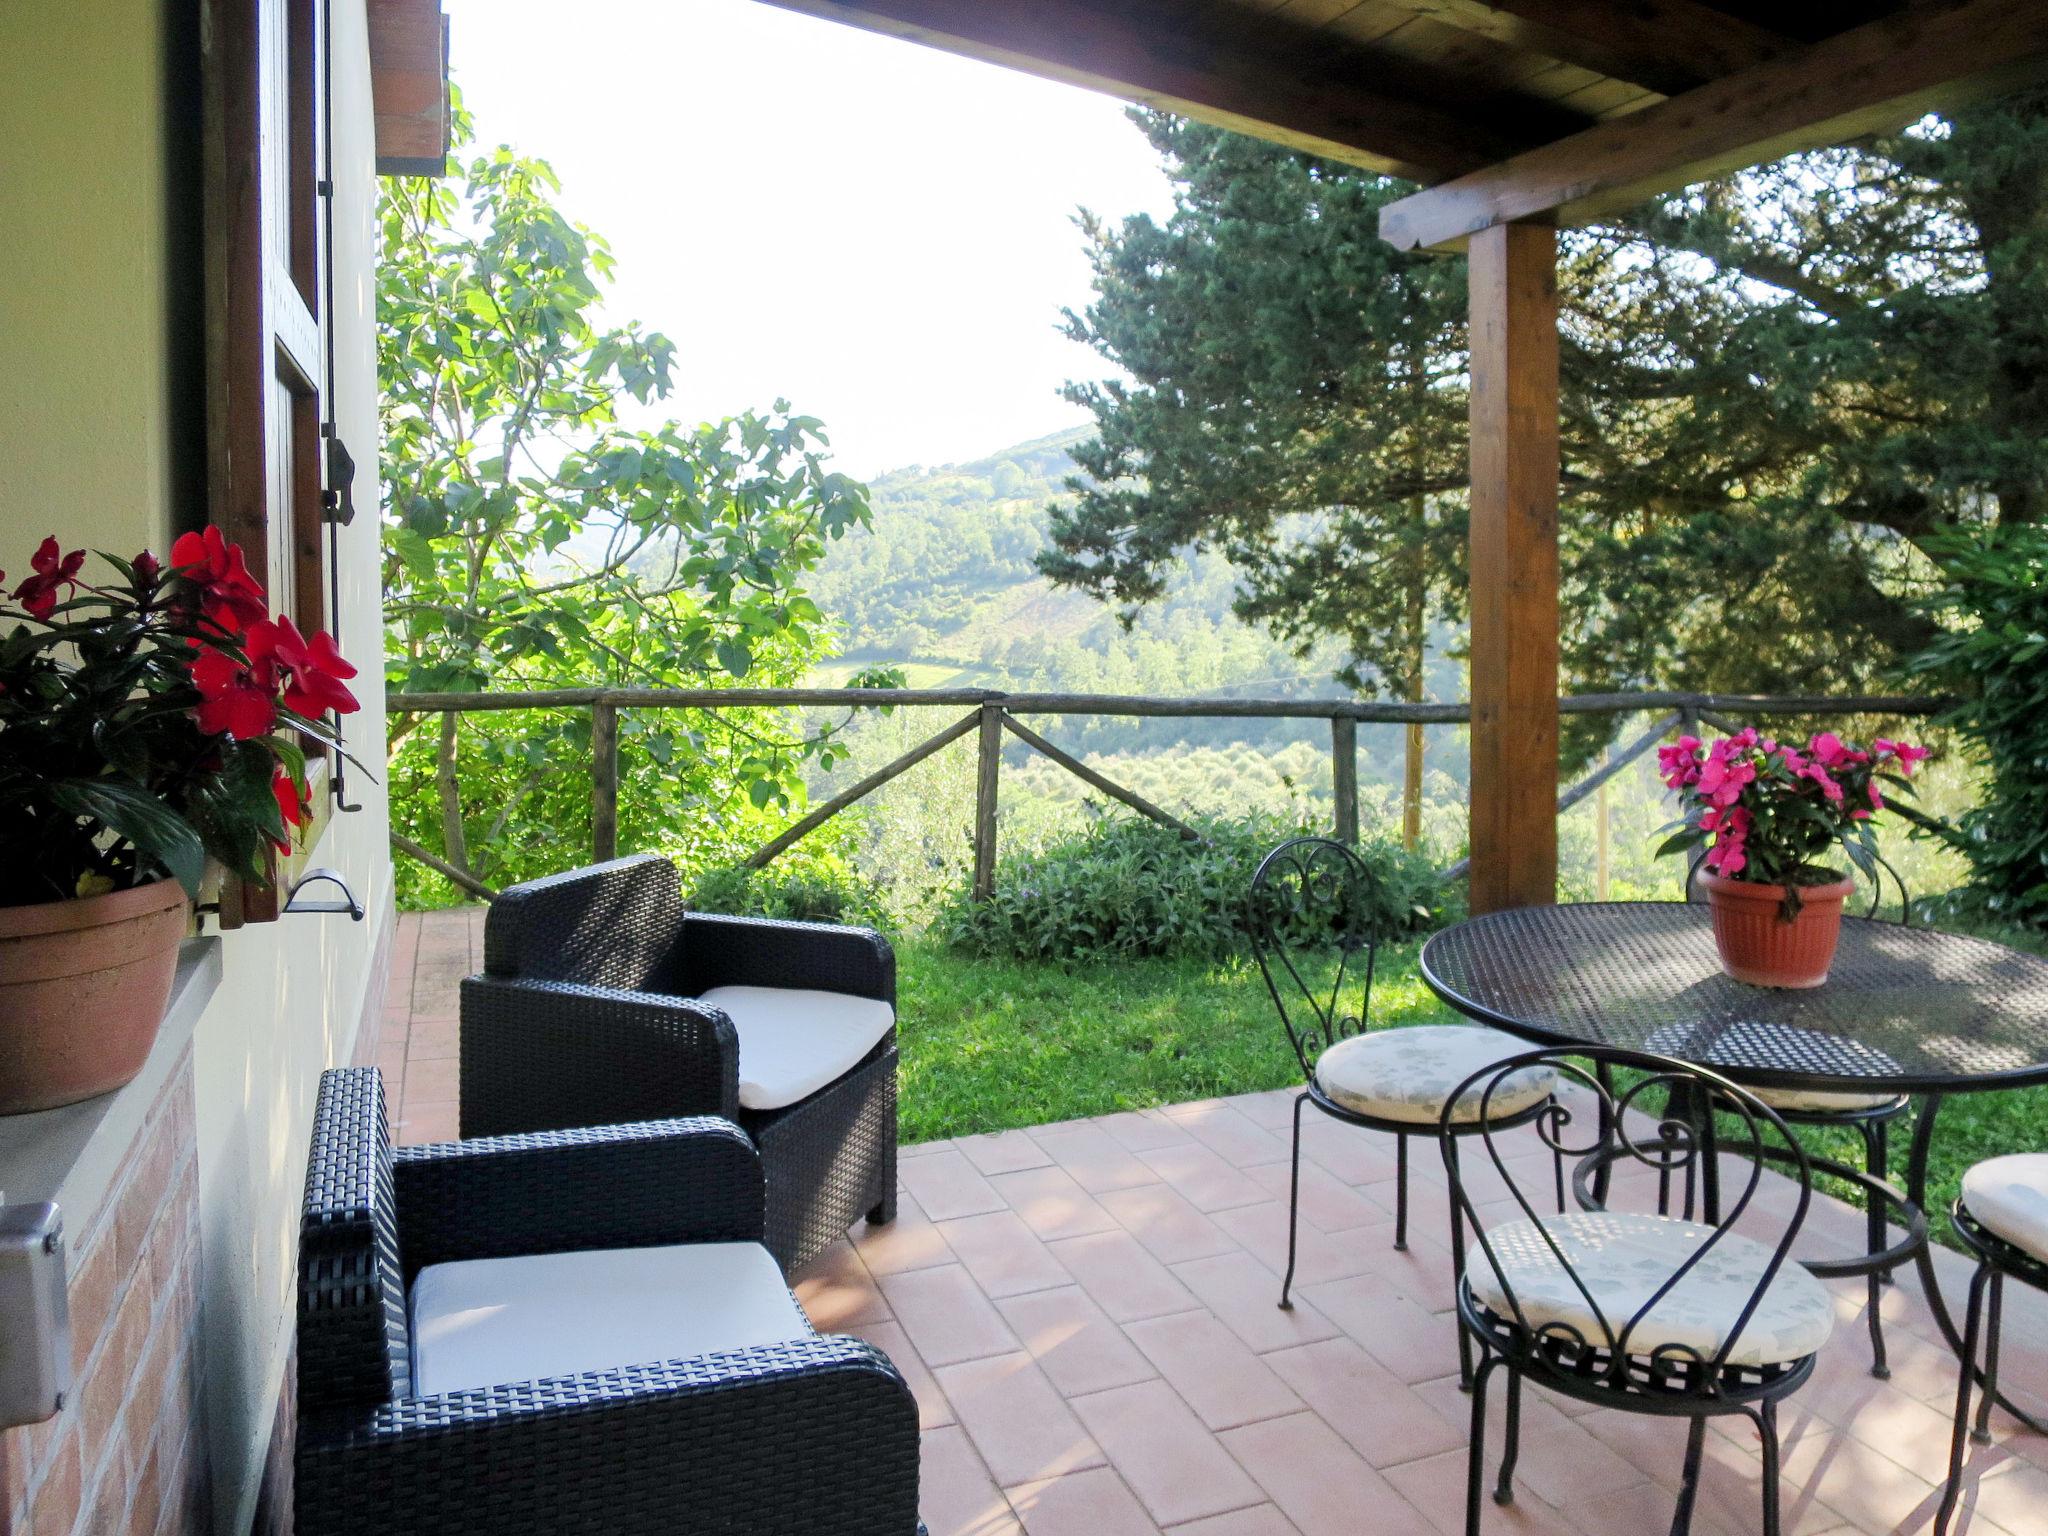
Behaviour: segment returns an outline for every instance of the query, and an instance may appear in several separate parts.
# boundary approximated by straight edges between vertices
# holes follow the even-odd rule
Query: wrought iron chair
[[[1989,1418],[1997,1390],[2003,1287],[2007,1276],[2048,1292],[2048,1152],[1999,1156],[1973,1166],[1965,1175],[1951,1214],[1956,1235],[1978,1260],[1969,1294],[1947,1483],[1934,1526],[1935,1536],[1945,1536],[1960,1496],[1966,1432],[1980,1444],[1989,1443]],[[1968,1426],[1980,1344],[1983,1351],[1983,1393],[1974,1430]]]
[[[887,1223],[895,1213],[898,1124],[895,961],[890,945],[871,930],[828,924],[786,922],[685,911],[674,867],[663,858],[639,855],[508,888],[493,904],[486,919],[484,973],[464,980],[461,996],[460,1124],[464,1136],[493,1136],[696,1114],[720,1115],[741,1124],[759,1147],[767,1185],[767,1245],[789,1271],[803,1265],[861,1219]]]
[[[920,1447],[915,1403],[901,1375],[882,1353],[855,1339],[813,1333],[763,1245],[763,1181],[757,1153],[731,1122],[707,1117],[423,1146],[392,1147],[379,1073],[366,1067],[325,1072],[316,1106],[300,1235],[294,1507],[299,1536],[400,1536],[429,1530],[521,1536],[592,1530],[636,1536],[830,1532],[914,1536]]]
[[[1787,1089],[1752,1083],[1748,1090],[1789,1124],[1853,1132],[1863,1143],[1865,1174],[1879,1184],[1889,1180],[1889,1126],[1910,1110],[1913,1101],[1907,1094]],[[1872,1376],[1887,1380],[1890,1375],[1882,1325],[1881,1304],[1883,1287],[1893,1282],[1893,1269],[1873,1269],[1867,1278],[1866,1322],[1872,1349]],[[1880,857],[1865,918],[1877,918],[1883,910],[1887,875],[1899,896],[1899,924],[1911,922],[1912,903],[1909,891],[1895,867]],[[1880,1254],[1889,1246],[1885,1200],[1876,1190],[1865,1188],[1869,1253]],[[1704,900],[1695,880],[1703,861],[1695,858],[1687,876],[1687,901]]]
[[[1476,1231],[1456,1297],[1460,1328],[1481,1353],[1474,1381],[1467,1491],[1467,1536],[1481,1531],[1488,1379],[1499,1369],[1508,1372],[1505,1446],[1493,1497],[1512,1503],[1523,1379],[1582,1401],[1630,1412],[1691,1419],[1672,1536],[1690,1531],[1708,1418],[1740,1413],[1755,1423],[1763,1442],[1763,1533],[1778,1536],[1780,1454],[1775,1405],[1807,1380],[1835,1321],[1830,1292],[1788,1255],[1811,1200],[1811,1169],[1783,1119],[1744,1089],[1713,1072],[1676,1060],[1608,1047],[1535,1050],[1476,1072],[1446,1102],[1438,1132],[1454,1199]],[[1581,1210],[1540,1217],[1504,1157],[1494,1132],[1520,1115],[1499,1115],[1507,1085],[1528,1070],[1552,1070],[1561,1084],[1557,1103],[1538,1122],[1539,1135],[1560,1154],[1577,1159]],[[1752,1210],[1769,1156],[1781,1156],[1797,1177],[1790,1211],[1774,1244],[1730,1230]],[[1489,1225],[1482,1223],[1460,1170],[1459,1143],[1476,1136],[1522,1215]],[[1673,1174],[1696,1172],[1708,1192],[1706,1220],[1679,1219],[1660,1212]],[[1650,1210],[1633,1212],[1595,1204],[1587,1192],[1588,1174],[1620,1169],[1609,1185],[1610,1201],[1634,1192]],[[1593,1098],[1592,1130],[1582,1143],[1574,1141],[1577,1089]],[[1749,1164],[1733,1201],[1724,1201],[1730,1167]],[[1734,1136],[1716,1133],[1716,1113],[1737,1123]],[[1645,1125],[1643,1103],[1667,1103]],[[1757,1205],[1752,1229],[1775,1224]],[[1628,1087],[1610,1087],[1619,1068]]]
[[[1392,1030],[1368,1030],[1380,907],[1373,875],[1353,850],[1330,839],[1303,837],[1280,844],[1262,859],[1251,884],[1248,916],[1254,954],[1305,1077],[1294,1104],[1287,1263],[1279,1305],[1289,1309],[1297,1256],[1302,1112],[1309,1105],[1343,1123],[1390,1134],[1396,1138],[1395,1249],[1406,1249],[1408,1221],[1408,1140],[1413,1135],[1433,1135],[1451,1092],[1471,1072],[1523,1050],[1523,1043],[1502,1032],[1475,1026],[1418,1026]],[[1530,1124],[1549,1106],[1552,1073],[1541,1068],[1520,1076],[1499,1125]],[[1453,1266],[1462,1261],[1462,1226],[1455,1204],[1450,1212]],[[1461,1379],[1469,1376],[1468,1348],[1460,1336]],[[1557,1163],[1559,1209],[1564,1201],[1562,1162]],[[1452,1134],[1479,1130],[1475,1117]]]

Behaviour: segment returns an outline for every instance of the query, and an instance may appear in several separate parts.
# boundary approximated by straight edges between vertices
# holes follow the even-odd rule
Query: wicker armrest
[[[890,944],[872,929],[824,923],[805,923],[691,912],[684,916],[675,956],[663,973],[665,984],[684,994],[697,995],[716,986],[745,985],[828,990],[881,1000],[895,1006],[895,958]]]
[[[420,1268],[440,1262],[562,1251],[716,1241],[759,1241],[763,1235],[764,1199],[760,1160],[749,1138],[729,1120],[700,1117],[395,1148],[392,1157],[399,1244],[408,1282]]]
[[[412,1536],[416,1532],[545,1533],[599,1529],[617,1536],[692,1536],[745,1531],[751,1536],[828,1532],[839,1536],[911,1536],[917,1529],[918,1432],[915,1402],[888,1358],[853,1338],[823,1337],[723,1354],[423,1398],[402,1399],[358,1416],[300,1423],[296,1477],[299,1536]]]
[[[461,1129],[464,1136],[484,1136],[701,1114],[735,1118],[738,1111],[738,1041],[727,1016],[684,997],[571,983],[485,975],[466,978],[461,991]]]

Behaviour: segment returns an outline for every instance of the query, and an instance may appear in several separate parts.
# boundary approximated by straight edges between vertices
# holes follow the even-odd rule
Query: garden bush
[[[827,857],[789,867],[755,870],[737,866],[712,869],[701,875],[689,896],[689,907],[698,911],[799,921],[848,923],[888,930],[894,925],[873,885],[841,858]]]
[[[1104,817],[1074,837],[1004,860],[993,896],[977,904],[965,890],[956,892],[942,911],[937,927],[951,942],[974,953],[1067,963],[1108,957],[1175,956],[1218,959],[1241,951],[1245,942],[1248,887],[1259,862],[1270,848],[1305,829],[1282,818],[1256,815],[1234,818],[1196,817],[1189,822],[1201,836],[1195,842],[1146,819]],[[1358,850],[1378,882],[1377,909],[1369,918],[1381,938],[1400,937],[1443,921],[1443,900],[1429,856],[1389,841],[1369,840]]]

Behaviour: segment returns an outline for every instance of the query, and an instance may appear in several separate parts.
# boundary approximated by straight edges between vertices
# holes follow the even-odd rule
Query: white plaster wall
[[[85,0],[54,6],[37,0],[0,0],[0,567],[18,580],[37,541],[54,531],[70,545],[87,540],[124,557],[160,539],[169,525],[170,442],[165,405],[170,355],[165,281],[167,199],[163,80],[165,31],[154,0]]]

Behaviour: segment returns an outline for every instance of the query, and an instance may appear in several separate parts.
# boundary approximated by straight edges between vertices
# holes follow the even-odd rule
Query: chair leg
[[[1468,1438],[1468,1469],[1465,1536],[1480,1536],[1486,1423],[1485,1400],[1487,1380],[1500,1359],[1490,1351],[1486,1351],[1473,1377],[1471,1425]]]
[[[1494,1499],[1497,1504],[1508,1505],[1514,1501],[1513,1476],[1518,1460],[1520,1411],[1522,1391],[1522,1374],[1513,1364],[1505,1366],[1507,1376],[1504,1445],[1503,1459],[1495,1486]]]
[[[1990,1266],[1980,1264],[1972,1280],[1968,1296],[1956,1405],[1952,1427],[1949,1473],[1933,1528],[1934,1536],[1945,1536],[1958,1499],[1970,1416],[1971,1395],[1982,1319],[1984,1295]]]
[[[1456,1139],[1448,1139],[1445,1144],[1445,1154],[1451,1188],[1449,1203],[1450,1244],[1453,1263],[1453,1297],[1461,1297],[1464,1277],[1463,1213],[1457,1191],[1459,1187],[1459,1154]],[[1473,1377],[1472,1340],[1463,1326],[1458,1328],[1459,1375],[1460,1390],[1470,1391]]]
[[[1775,1400],[1765,1400],[1755,1415],[1761,1436],[1763,1465],[1762,1484],[1762,1536],[1781,1536],[1781,1496],[1780,1492],[1781,1452]]]
[[[866,1213],[866,1222],[871,1225],[887,1225],[896,1219],[898,1202],[896,1194],[892,1192]]]
[[[1680,1491],[1671,1529],[1671,1536],[1688,1536],[1691,1526],[1703,1454],[1706,1418],[1702,1415],[1693,1417],[1690,1423]]]
[[[1871,1340],[1873,1361],[1871,1374],[1878,1379],[1888,1379],[1890,1375],[1882,1325],[1881,1309],[1883,1276],[1875,1269],[1867,1278],[1867,1322]],[[1886,1172],[1886,1152],[1882,1134],[1883,1122],[1864,1122],[1862,1129],[1866,1153],[1866,1169],[1873,1177],[1882,1179]],[[1870,1253],[1880,1252],[1887,1244],[1885,1203],[1873,1190],[1868,1197],[1867,1235]]]
[[[1989,1287],[1984,1360],[1984,1384],[1972,1437],[1977,1444],[1989,1444],[1991,1439],[1989,1425],[1990,1415],[1997,1392],[2002,1316],[2003,1274],[1994,1271],[1989,1282]]]
[[[1396,1133],[1397,1151],[1397,1205],[1394,1247],[1396,1251],[1405,1251],[1407,1247],[1408,1191],[1408,1136],[1404,1133]]]
[[[1302,1113],[1308,1097],[1305,1092],[1296,1096],[1293,1115],[1292,1157],[1288,1222],[1288,1256],[1279,1307],[1284,1310],[1291,1310],[1291,1287],[1296,1268]]]

